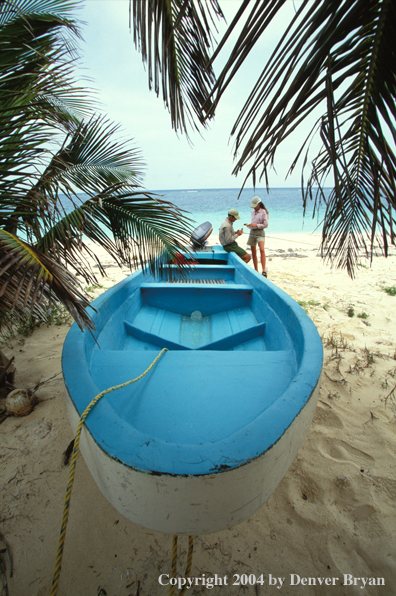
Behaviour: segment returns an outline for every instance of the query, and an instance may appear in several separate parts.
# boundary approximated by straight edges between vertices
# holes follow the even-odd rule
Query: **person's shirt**
[[[238,234],[234,231],[233,227],[233,223],[227,218],[223,222],[220,227],[219,232],[219,240],[222,246],[225,246],[235,241],[238,236]]]
[[[268,227],[268,223],[269,217],[268,213],[265,209],[261,208],[257,211],[253,210],[252,212],[251,219],[251,223],[257,224],[257,228],[252,228],[255,229],[263,229]]]

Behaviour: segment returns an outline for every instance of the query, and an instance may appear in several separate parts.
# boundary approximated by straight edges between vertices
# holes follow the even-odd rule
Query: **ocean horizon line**
[[[153,189],[147,192],[190,192],[211,191],[215,190],[224,191],[236,191],[240,192],[249,191],[255,192],[264,191],[270,195],[271,191],[284,190],[296,190],[300,191],[302,187],[296,186],[279,186],[275,187],[268,189],[264,187],[255,188],[251,187],[244,187],[242,190],[238,187],[205,187],[201,188],[197,187],[183,188],[163,188]],[[327,191],[332,190],[333,187],[323,187],[322,191],[323,190]],[[313,187],[313,191],[318,190],[319,187]]]

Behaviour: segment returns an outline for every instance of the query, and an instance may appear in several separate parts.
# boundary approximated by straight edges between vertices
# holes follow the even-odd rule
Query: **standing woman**
[[[248,227],[251,229],[247,243],[251,248],[252,256],[255,270],[258,272],[257,243],[259,247],[262,270],[262,274],[267,278],[266,267],[266,257],[264,248],[265,242],[265,235],[264,228],[268,227],[269,214],[264,205],[258,196],[255,196],[252,200],[250,207],[253,209],[251,217],[251,223]]]

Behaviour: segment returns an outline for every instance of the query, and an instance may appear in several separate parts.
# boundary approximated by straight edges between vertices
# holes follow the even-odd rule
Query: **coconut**
[[[9,393],[5,401],[5,407],[8,414],[16,416],[24,416],[30,413],[34,408],[38,401],[35,395],[30,390],[24,389],[15,389]]]

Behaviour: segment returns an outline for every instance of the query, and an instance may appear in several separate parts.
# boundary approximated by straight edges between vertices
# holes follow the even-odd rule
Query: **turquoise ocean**
[[[214,240],[220,226],[227,215],[229,209],[234,208],[238,210],[241,220],[234,224],[234,229],[239,229],[239,224],[250,223],[251,219],[251,210],[250,206],[251,200],[254,196],[259,196],[269,212],[269,225],[266,231],[267,235],[286,234],[310,234],[314,232],[320,233],[322,228],[321,219],[324,213],[324,205],[320,211],[320,217],[313,218],[313,204],[308,205],[305,217],[303,217],[303,202],[300,188],[273,188],[268,194],[266,189],[244,189],[240,195],[240,189],[196,189],[174,190],[158,190],[153,192],[160,198],[171,202],[188,213],[194,228],[208,220],[213,226],[212,240]],[[324,194],[327,195],[331,192],[329,188]]]
[[[269,225],[266,231],[266,236],[281,234],[303,234],[320,233],[322,228],[321,220],[324,214],[324,205],[322,205],[319,215],[313,216],[313,203],[308,204],[305,217],[303,215],[303,202],[300,188],[273,188],[267,193],[267,189],[244,189],[241,193],[239,188],[226,188],[222,189],[211,189],[155,190],[150,192],[157,198],[168,201],[185,211],[185,215],[191,220],[192,230],[208,221],[212,224],[213,230],[210,241],[216,243],[219,227],[226,217],[229,210],[233,208],[238,210],[241,220],[234,224],[234,230],[239,229],[245,223],[250,223],[252,211],[250,207],[251,199],[255,196],[259,196],[269,212]],[[65,196],[62,202],[67,212],[73,207]],[[82,193],[78,196],[84,202],[88,197]],[[331,189],[325,189],[325,196],[330,195]]]

